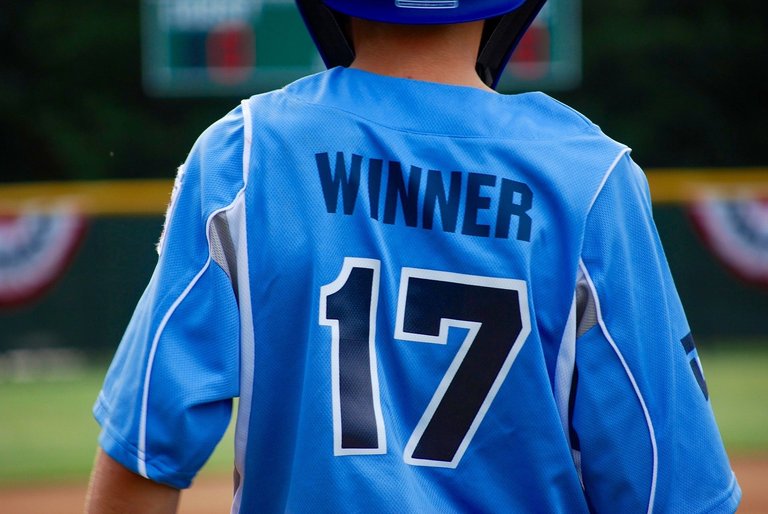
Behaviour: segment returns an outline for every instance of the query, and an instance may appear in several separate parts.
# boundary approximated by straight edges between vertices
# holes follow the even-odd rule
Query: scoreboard
[[[581,19],[580,0],[548,0],[518,45],[499,83],[498,91],[509,92],[520,90],[561,90],[577,87],[581,79]]]
[[[324,66],[306,30],[293,0],[142,0],[142,73],[145,90],[149,95],[170,97],[191,96],[245,96],[280,87],[300,77],[323,70]],[[578,85],[581,70],[580,0],[549,0],[522,40],[499,84],[499,91],[541,89],[564,89]]]

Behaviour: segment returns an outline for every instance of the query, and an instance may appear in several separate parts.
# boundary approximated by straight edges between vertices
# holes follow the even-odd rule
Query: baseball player
[[[584,513],[734,512],[741,496],[714,419],[697,352],[654,225],[646,180],[625,146],[610,139],[583,116],[543,94],[500,95],[492,90],[512,50],[544,0],[298,0],[298,6],[329,70],[246,100],[201,135],[179,172],[154,273],[122,340],[93,411],[103,430],[88,499],[89,512],[171,512],[224,433],[237,397],[234,512]]]

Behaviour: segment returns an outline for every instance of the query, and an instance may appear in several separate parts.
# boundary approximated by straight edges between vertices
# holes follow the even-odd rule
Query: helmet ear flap
[[[345,16],[327,7],[323,2],[315,0],[295,0],[305,23],[309,29],[310,34],[327,68],[339,66],[349,66],[354,59],[355,55],[350,35],[347,26],[347,20]]]
[[[490,87],[495,89],[503,71],[514,50],[546,1],[547,0],[528,0],[515,11],[492,19],[486,20],[476,66],[476,70],[481,79]]]
[[[475,70],[488,87],[495,88],[510,57],[522,37],[544,4],[547,0],[525,0],[518,8],[511,12],[486,20]],[[346,16],[326,6],[323,0],[296,0],[297,6],[326,66],[330,68],[337,66],[350,66],[356,54],[347,28],[347,20]]]

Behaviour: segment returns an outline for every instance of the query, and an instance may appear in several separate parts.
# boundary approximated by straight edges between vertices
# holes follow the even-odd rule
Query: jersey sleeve
[[[208,458],[225,431],[231,416],[232,398],[239,394],[239,315],[235,289],[225,267],[213,258],[210,239],[213,216],[226,210],[242,186],[243,116],[236,110],[205,132],[195,145],[179,173],[159,248],[159,259],[151,279],[136,308],[110,367],[94,408],[94,414],[102,429],[99,442],[104,451],[127,468],[155,481],[179,488],[187,487],[196,473]]]
[[[730,467],[712,411],[699,359],[653,220],[649,192],[644,174],[626,154],[616,164],[596,198],[587,219],[579,275],[580,296],[585,297],[576,347],[576,384],[573,390],[571,424],[585,492],[594,512],[734,512],[742,494]]]

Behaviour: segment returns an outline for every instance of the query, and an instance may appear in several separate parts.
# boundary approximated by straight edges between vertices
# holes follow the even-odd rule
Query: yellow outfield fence
[[[720,168],[698,169],[673,169],[653,169],[646,173],[650,188],[653,202],[657,204],[665,204],[686,203],[697,200],[704,196],[714,195],[722,199],[743,199],[768,198],[768,168]]]
[[[20,183],[0,185],[0,215],[10,215],[23,211],[57,211],[66,206],[86,215],[101,216],[162,215],[166,210],[173,184],[171,179],[130,179],[124,180],[65,182]],[[653,202],[657,204],[684,204],[705,196],[715,195],[722,199],[757,198],[768,198],[768,168],[711,168],[707,169],[653,169],[646,172],[650,187]]]
[[[170,199],[173,181],[165,179],[131,179],[127,180],[57,182],[25,183],[0,185],[0,214],[12,214],[21,211],[55,211],[67,206],[87,215],[119,216],[163,214]]]

